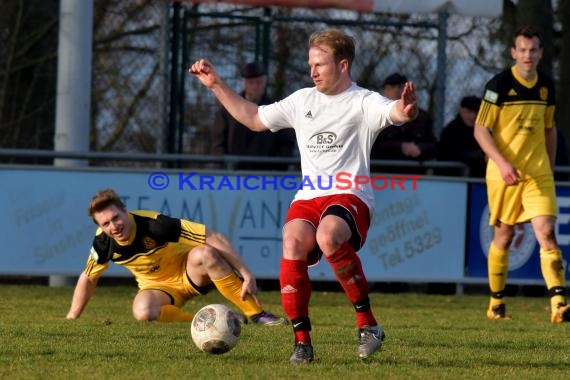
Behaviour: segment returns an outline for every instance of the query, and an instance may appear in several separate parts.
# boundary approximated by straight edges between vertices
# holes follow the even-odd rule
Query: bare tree
[[[118,0],[95,0],[94,31],[94,48],[92,107],[90,142],[91,149],[97,151],[134,151],[157,152],[162,123],[158,99],[161,94],[159,70],[161,59],[161,50],[160,25],[163,21],[161,4],[150,1],[127,2]]]
[[[559,35],[558,51],[560,55],[559,59],[557,103],[557,126],[563,131],[566,141],[570,141],[570,73],[568,69],[570,66],[570,2],[566,1],[560,1],[558,12],[560,18],[559,25],[561,28]]]
[[[247,61],[267,57],[269,61],[269,92],[276,100],[311,83],[307,65],[307,38],[317,29],[334,26],[345,29],[357,38],[357,57],[352,74],[355,81],[365,87],[380,90],[383,78],[394,71],[401,71],[416,83],[422,107],[433,111],[437,76],[437,14],[396,15],[363,13],[339,10],[313,10],[305,8],[272,8],[270,18],[264,9],[220,3],[199,5],[184,3],[184,58],[188,62],[200,57],[208,57],[220,68],[222,76],[238,91],[241,84],[238,68]],[[148,0],[131,1],[109,0],[94,0],[94,38],[90,148],[96,151],[131,151],[158,152],[165,127],[161,102],[165,95],[166,72],[162,69],[172,63],[172,56],[167,56],[168,42],[163,33],[167,3]],[[52,148],[53,144],[58,24],[58,0],[16,0],[3,2],[0,20],[0,147]],[[569,79],[562,68],[568,59],[566,49],[557,48],[553,25],[567,25],[568,4],[561,0],[558,24],[554,22],[551,1],[537,0],[505,0],[502,20],[450,15],[447,23],[446,102],[445,106],[446,118],[452,118],[463,95],[481,94],[485,82],[495,73],[511,62],[508,48],[513,29],[522,22],[538,24],[546,30],[544,68],[560,78],[559,102],[565,101]],[[185,113],[183,151],[187,153],[207,153],[209,131],[217,105],[215,98],[187,75],[182,75],[184,81]],[[560,103],[558,120],[568,120],[567,108]],[[561,26],[562,34],[560,46],[569,38]],[[208,17],[198,11],[213,12],[218,16]],[[264,27],[271,31],[264,36]],[[557,54],[562,54],[559,66]]]
[[[20,0],[18,1],[4,1],[0,15],[0,84],[0,147],[9,148],[38,148],[49,149],[53,147],[53,137],[55,118],[56,59],[58,28],[59,0]]]
[[[161,37],[159,32],[165,4],[148,1],[125,2],[116,0],[94,0],[94,60],[93,67],[91,145],[91,150],[141,151],[156,152],[161,123],[157,98],[160,94],[158,68],[164,57],[160,56]],[[55,123],[57,56],[59,25],[59,0],[18,0],[3,2],[0,17],[0,108],[0,147],[52,149]]]

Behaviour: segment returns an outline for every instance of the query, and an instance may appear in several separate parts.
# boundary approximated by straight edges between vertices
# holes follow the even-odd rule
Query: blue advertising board
[[[489,218],[485,183],[472,183],[470,187],[469,216],[467,258],[467,276],[476,278],[487,277],[487,250],[493,236],[493,230],[489,223]],[[509,256],[509,268],[508,279],[542,280],[540,265],[539,247],[530,223],[517,225]],[[556,190],[559,213],[556,226],[556,233],[558,242],[563,252],[566,264],[570,255],[570,186],[557,186]],[[569,267],[565,266],[567,272]]]
[[[95,191],[112,186],[122,198],[128,209],[151,209],[165,214],[205,223],[211,229],[225,234],[257,278],[278,279],[281,256],[281,231],[287,210],[296,190],[290,183],[299,183],[300,179],[293,176],[248,176],[169,171],[165,173],[140,170],[125,170],[42,168],[0,168],[0,182],[4,186],[0,196],[0,238],[4,248],[0,253],[0,274],[51,275],[76,275],[83,270],[96,227],[87,214],[87,205]],[[465,223],[467,208],[467,183],[420,179],[415,186],[406,181],[405,186],[374,191],[376,206],[366,245],[358,252],[367,276],[371,281],[420,281],[447,282],[460,281],[464,274]],[[325,259],[309,271],[313,279],[334,280],[335,276]],[[114,275],[130,275],[125,269],[113,264],[106,273]]]

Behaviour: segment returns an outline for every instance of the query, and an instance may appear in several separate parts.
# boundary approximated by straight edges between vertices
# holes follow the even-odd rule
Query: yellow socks
[[[566,304],[565,289],[565,279],[564,266],[560,249],[547,250],[541,249],[540,252],[540,256],[541,270],[549,293],[551,305],[551,308],[554,312],[559,303]]]
[[[503,303],[504,291],[505,290],[508,272],[508,255],[509,251],[500,249],[492,242],[490,243],[488,254],[488,273],[489,285],[491,293],[490,304],[489,308]]]
[[[212,280],[217,289],[223,296],[234,304],[248,317],[258,314],[264,310],[255,302],[252,296],[248,294],[244,300],[241,299],[242,280],[236,275],[233,273],[219,279]]]
[[[161,307],[159,316],[158,321],[165,322],[191,322],[193,318],[193,314],[182,311],[181,309],[173,305],[165,305]]]
[[[550,250],[540,249],[540,255],[541,271],[547,287],[549,294],[551,306],[551,310],[555,312],[559,304],[566,304],[565,276],[562,255],[560,249],[554,249]],[[506,285],[508,270],[508,250],[502,250],[497,247],[491,241],[488,254],[488,271],[489,285],[491,293],[490,304],[489,308],[502,304]]]

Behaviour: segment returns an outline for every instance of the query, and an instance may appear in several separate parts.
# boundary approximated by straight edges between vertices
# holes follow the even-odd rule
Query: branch
[[[117,121],[117,127],[108,139],[102,146],[100,150],[105,151],[111,149],[113,145],[117,142],[128,126],[128,124],[135,112],[138,105],[144,98],[146,94],[149,90],[157,72],[159,68],[159,64],[155,62],[152,72],[148,76],[145,81],[143,85],[135,95],[132,99],[131,103],[127,107],[125,114]]]

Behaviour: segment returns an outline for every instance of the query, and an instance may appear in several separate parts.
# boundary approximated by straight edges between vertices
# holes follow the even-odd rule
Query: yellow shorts
[[[493,226],[499,221],[508,225],[513,225],[530,221],[534,217],[547,215],[552,216],[557,216],[557,205],[554,181],[552,176],[542,176],[535,178],[526,179],[513,186],[507,186],[504,181],[486,180],[489,209],[489,224]]]
[[[166,281],[155,282],[149,281],[145,283],[145,285],[140,287],[139,292],[143,290],[161,290],[171,297],[174,305],[180,308],[190,299],[196,296],[200,296],[206,294],[207,292],[202,293],[193,286],[188,277],[184,268],[183,267],[179,274]]]

